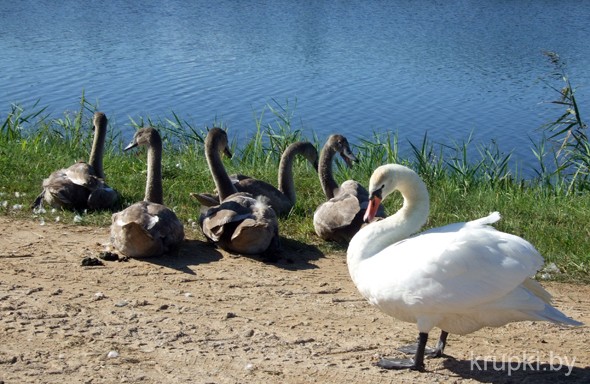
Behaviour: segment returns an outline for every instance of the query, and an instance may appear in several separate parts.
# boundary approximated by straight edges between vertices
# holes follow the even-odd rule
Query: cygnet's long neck
[[[94,136],[93,143],[89,159],[89,163],[93,168],[97,176],[103,179],[105,178],[103,168],[104,145],[106,137],[107,125],[107,119],[104,113],[100,112],[96,112],[93,119],[94,131]]]
[[[163,204],[163,197],[162,174],[161,164],[162,158],[162,142],[159,135],[151,135],[147,150],[147,180],[144,200],[154,203]]]
[[[426,186],[416,173],[412,172],[404,175],[398,182],[398,188],[404,199],[403,206],[393,215],[365,226],[354,236],[349,245],[347,255],[347,260],[351,274],[362,261],[375,255],[389,246],[418,232],[426,222],[429,214],[429,196]]]
[[[333,176],[332,164],[333,158],[337,151],[332,146],[327,143],[323,148],[320,155],[319,166],[319,176],[322,187],[325,195],[328,200],[334,197],[337,190],[339,186],[335,180]]]
[[[302,154],[306,150],[306,146],[310,146],[313,144],[306,142],[297,142],[286,148],[280,160],[278,176],[278,188],[289,200],[294,205],[296,201],[296,195],[293,172],[293,163],[296,155]]]
[[[207,162],[219,195],[220,202],[222,201],[232,194],[236,193],[237,190],[231,181],[222,161],[219,148],[220,148],[220,142],[221,138],[216,133],[211,131],[207,137],[205,144],[205,153]]]

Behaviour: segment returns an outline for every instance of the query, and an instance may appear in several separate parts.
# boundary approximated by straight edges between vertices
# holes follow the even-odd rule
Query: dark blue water
[[[515,162],[522,168],[535,166],[530,143],[540,138],[539,126],[557,117],[562,111],[543,103],[557,97],[542,81],[552,69],[542,50],[556,51],[567,62],[569,77],[577,88],[577,97],[583,113],[590,110],[590,2],[568,0],[500,1],[348,1],[344,0],[292,1],[283,0],[255,1],[94,1],[64,0],[59,2],[47,1],[0,1],[0,118],[5,118],[12,102],[30,107],[37,100],[58,118],[66,110],[76,110],[82,91],[107,114],[126,137],[134,131],[129,120],[148,116],[156,120],[172,118],[172,111],[198,129],[223,122],[233,136],[246,137],[256,129],[256,120],[264,110],[263,122],[275,121],[266,104],[288,108],[293,114],[292,126],[311,138],[315,132],[321,139],[334,132],[345,134],[354,143],[372,137],[373,132],[398,132],[403,150],[409,140],[418,144],[426,132],[433,141],[449,144],[466,140],[472,132],[474,143],[487,143],[494,139],[504,152],[514,151]]]

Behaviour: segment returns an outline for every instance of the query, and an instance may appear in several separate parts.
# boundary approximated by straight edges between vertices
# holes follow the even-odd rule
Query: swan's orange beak
[[[365,223],[367,223],[373,220],[376,214],[382,199],[377,196],[372,196],[370,199],[363,219]]]

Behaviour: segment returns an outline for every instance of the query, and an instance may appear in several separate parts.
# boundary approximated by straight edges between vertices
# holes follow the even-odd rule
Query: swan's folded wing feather
[[[159,217],[152,212],[150,210],[152,203],[141,201],[130,206],[123,210],[112,215],[112,222],[118,226],[122,227],[130,223],[137,223],[148,230],[154,227],[159,222]]]
[[[210,209],[205,216],[205,220],[207,221],[209,226],[214,227],[222,226],[230,223],[239,222],[248,218],[251,217],[251,212],[242,210],[238,211],[229,207],[219,206]]]
[[[108,187],[106,184],[102,183],[102,186],[98,188],[91,192],[88,198],[88,207],[91,209],[105,209],[114,208],[119,200],[119,196],[117,192],[112,188]]]
[[[74,164],[65,170],[66,176],[75,184],[91,189],[98,188],[101,184],[101,180],[97,176],[95,171],[93,167],[87,163],[83,162],[79,162]]]
[[[232,246],[237,250],[247,251],[248,253],[254,254],[261,253],[268,249],[278,235],[278,227],[270,221],[259,218],[249,218],[239,224],[232,235],[231,240]]]
[[[319,206],[314,214],[314,219],[318,225],[334,230],[350,225],[361,209],[358,199],[354,196],[350,194],[342,194],[333,198]]]
[[[139,223],[131,221],[126,223],[122,227],[123,229],[129,231],[129,238],[136,239],[135,243],[141,242],[145,242],[146,239],[153,240],[153,237],[149,230]]]
[[[164,247],[164,252],[179,245],[184,238],[184,228],[174,211],[164,205],[152,203],[150,203],[147,208],[148,213],[153,217],[153,226],[149,229],[153,235],[159,237],[163,243]]]
[[[293,204],[282,192],[272,185],[262,180],[247,177],[235,182],[234,185],[239,193],[246,193],[256,198],[261,197],[266,198],[265,203],[275,210],[276,214],[282,214],[287,212],[292,208]]]
[[[45,196],[45,200],[49,202],[51,206],[58,206],[76,209],[83,208],[86,206],[89,193],[88,189],[72,182],[72,180],[67,176],[65,168],[52,173],[48,178],[44,179],[42,184]]]
[[[124,210],[112,215],[111,236],[111,243],[123,253],[132,257],[144,257],[157,255],[167,252],[181,243],[184,238],[184,231],[183,226],[173,211],[163,205],[149,202],[141,201],[130,206]]]
[[[219,241],[225,230],[225,226],[231,223],[238,223],[251,217],[251,211],[242,205],[235,201],[224,201],[221,205],[208,209],[206,213],[201,218],[201,226],[204,233],[207,237],[214,241]]]
[[[449,231],[444,227],[405,240],[385,249],[380,258],[387,256],[394,261],[390,262],[391,269],[385,268],[376,271],[374,278],[381,282],[372,288],[374,295],[383,299],[387,297],[403,297],[406,302],[434,310],[441,307],[449,311],[455,304],[458,309],[485,304],[504,296],[520,285],[542,266],[543,259],[530,243],[516,236],[497,231],[493,227],[481,226],[475,233],[465,227],[456,231]]]
[[[251,229],[255,229],[254,233],[257,237],[260,233],[256,234],[256,229],[264,229],[265,227],[264,223],[259,222],[253,218],[246,218],[241,222],[233,233],[231,237],[232,242],[240,238],[243,233],[250,232]]]
[[[361,184],[354,180],[345,180],[340,186],[338,190],[338,195],[349,194],[355,197],[360,201],[369,201],[369,193]]]
[[[82,205],[86,200],[88,193],[84,190],[77,189],[75,185],[62,183],[64,184],[58,185],[53,185],[46,189],[48,193],[52,196],[52,201],[58,200],[63,206],[75,208]]]

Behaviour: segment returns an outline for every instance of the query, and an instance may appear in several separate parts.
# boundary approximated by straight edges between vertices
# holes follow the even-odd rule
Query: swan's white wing
[[[489,303],[504,296],[521,284],[527,277],[533,275],[542,265],[543,259],[530,243],[519,237],[498,231],[486,225],[475,225],[471,222],[455,224],[435,229],[397,243],[389,247],[365,262],[364,268],[371,268],[371,284],[367,284],[369,300],[380,307],[403,303],[409,306],[435,312],[461,311],[467,308]]]

